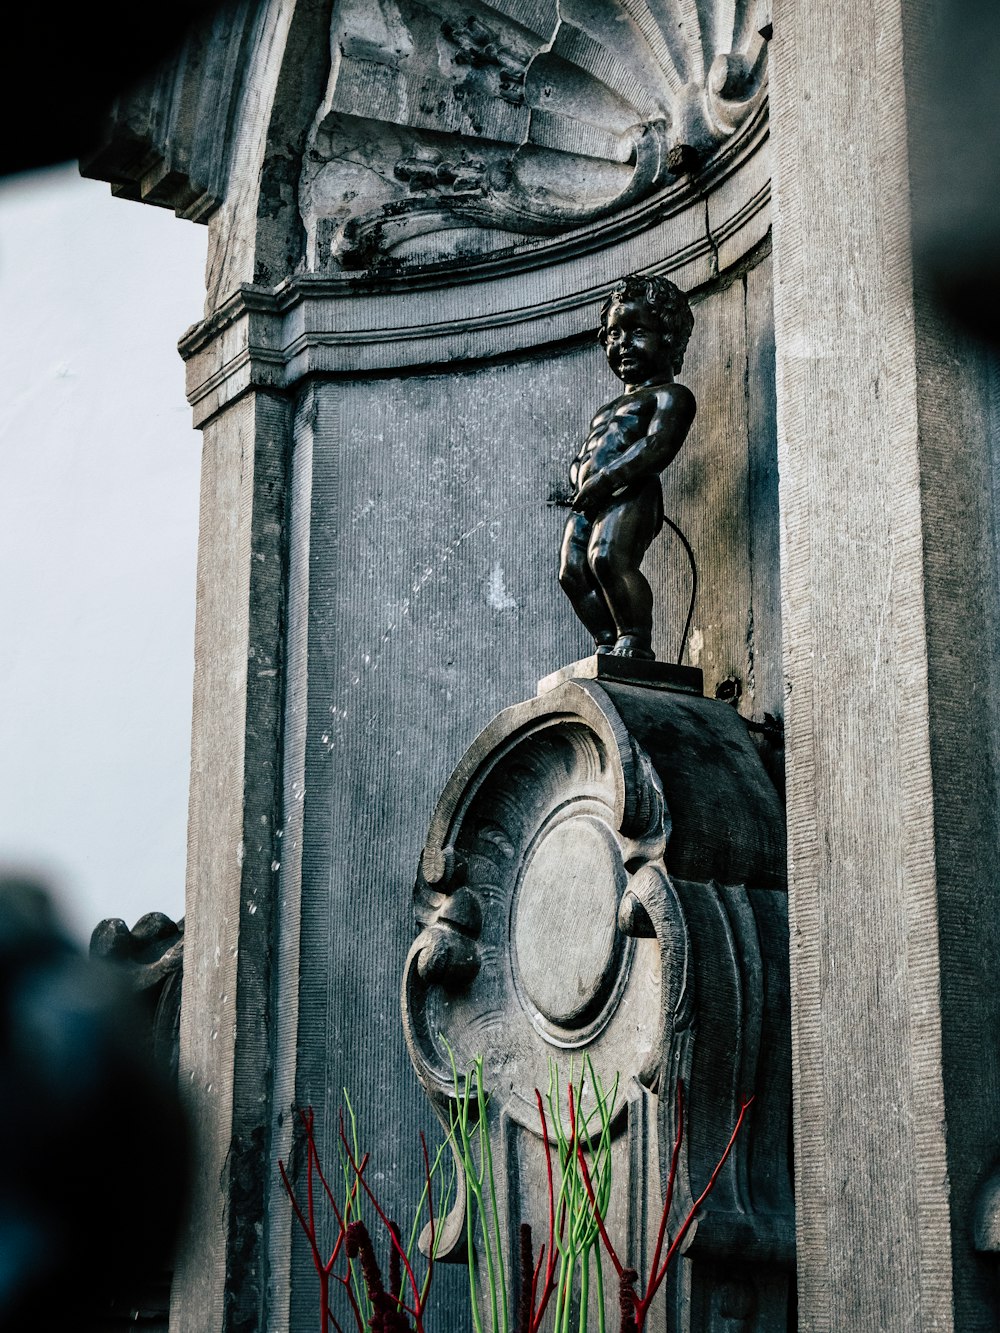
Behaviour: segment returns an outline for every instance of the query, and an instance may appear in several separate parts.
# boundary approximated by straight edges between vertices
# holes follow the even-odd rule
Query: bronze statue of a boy
[[[685,294],[667,278],[628,276],[614,289],[601,310],[600,338],[613,373],[624,382],[626,392],[600,409],[592,421],[588,437],[570,467],[570,481],[574,488],[573,511],[566,527],[561,552],[559,579],[577,614],[597,643],[597,652],[652,660],[652,592],[640,569],[642,558],[664,523],[660,474],[678,453],[694,418],[696,405],[691,390],[675,382],[693,326],[693,316]]]

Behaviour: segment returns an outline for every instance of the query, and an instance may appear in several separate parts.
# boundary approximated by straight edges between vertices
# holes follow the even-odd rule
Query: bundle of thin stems
[[[604,1290],[597,1209],[603,1219],[609,1203],[611,1187],[611,1127],[618,1086],[617,1076],[609,1094],[586,1056],[575,1082],[571,1067],[568,1089],[570,1116],[565,1123],[558,1067],[551,1061],[546,1111],[540,1091],[535,1090],[540,1133],[545,1152],[548,1202],[547,1236],[534,1259],[530,1223],[521,1223],[519,1290],[513,1301],[504,1259],[503,1225],[497,1201],[496,1180],[488,1125],[487,1098],[481,1056],[468,1074],[460,1075],[452,1057],[455,1098],[451,1135],[466,1184],[467,1202],[466,1217],[470,1302],[475,1333],[511,1333],[512,1310],[516,1305],[516,1333],[537,1333],[551,1304],[553,1333],[569,1333],[574,1324],[580,1333],[588,1329],[591,1279],[597,1286],[598,1333],[605,1333]],[[580,1167],[581,1151],[589,1156],[594,1198],[591,1202]],[[594,1105],[586,1115],[582,1110],[588,1081]],[[556,1190],[553,1169],[553,1147],[560,1177]]]
[[[338,1141],[343,1193],[338,1201],[322,1168],[315,1137],[315,1116],[311,1107],[299,1112],[306,1148],[306,1204],[299,1201],[284,1162],[279,1160],[279,1171],[295,1215],[305,1236],[319,1281],[319,1319],[321,1333],[344,1333],[334,1311],[333,1294],[339,1292],[346,1309],[345,1320],[361,1333],[427,1333],[426,1312],[444,1217],[450,1208],[457,1175],[453,1164],[449,1180],[445,1180],[448,1140],[442,1143],[431,1160],[424,1136],[420,1135],[425,1178],[405,1247],[398,1224],[389,1217],[366,1177],[370,1154],[360,1154],[355,1113],[345,1089],[346,1116],[340,1111]],[[325,1260],[319,1242],[318,1201],[324,1201],[336,1225],[335,1240]],[[387,1239],[388,1279],[384,1280],[369,1227],[376,1219]],[[429,1221],[430,1243],[422,1278],[418,1279],[417,1241],[426,1217]]]
[[[339,1114],[339,1161],[344,1191],[337,1199],[320,1165],[312,1108],[299,1112],[305,1143],[306,1200],[300,1203],[283,1162],[279,1162],[281,1177],[308,1245],[319,1280],[320,1333],[344,1333],[334,1312],[332,1296],[339,1292],[358,1333],[428,1333],[426,1313],[443,1226],[461,1171],[466,1194],[466,1244],[471,1315],[475,1333],[540,1333],[544,1319],[547,1333],[589,1333],[592,1306],[596,1313],[597,1333],[606,1333],[604,1251],[616,1271],[619,1333],[643,1333],[656,1294],[731,1153],[753,1099],[744,1101],[730,1139],[703,1189],[670,1237],[668,1230],[685,1127],[684,1087],[677,1085],[676,1132],[654,1252],[645,1284],[637,1288],[639,1273],[620,1259],[605,1225],[612,1191],[612,1129],[619,1079],[608,1090],[586,1056],[575,1076],[572,1064],[565,1088],[566,1118],[558,1068],[550,1061],[548,1093],[534,1092],[545,1165],[547,1213],[545,1238],[535,1254],[531,1222],[521,1220],[516,1270],[505,1260],[506,1238],[489,1131],[489,1102],[482,1056],[461,1076],[449,1047],[454,1090],[450,1131],[432,1159],[421,1133],[424,1181],[406,1243],[367,1180],[369,1155],[360,1153],[356,1116],[345,1090],[347,1115]],[[335,1240],[326,1259],[320,1247],[317,1202],[325,1202],[336,1224]],[[385,1280],[370,1229],[385,1233],[389,1269]],[[419,1280],[417,1251],[426,1215],[429,1246]],[[449,1180],[444,1163],[452,1160]]]

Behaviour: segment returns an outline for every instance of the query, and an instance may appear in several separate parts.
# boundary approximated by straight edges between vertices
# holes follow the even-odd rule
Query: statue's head
[[[685,293],[666,277],[629,275],[614,288],[601,309],[599,339],[604,347],[613,370],[622,379],[629,380],[635,373],[621,366],[621,352],[615,346],[618,325],[639,324],[647,335],[646,346],[633,354],[651,367],[658,367],[675,374],[680,370],[694,323],[693,314]]]

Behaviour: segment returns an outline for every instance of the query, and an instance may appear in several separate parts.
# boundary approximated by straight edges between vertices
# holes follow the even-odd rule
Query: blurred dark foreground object
[[[0,1333],[109,1327],[108,1311],[128,1305],[132,1294],[150,1288],[170,1264],[189,1189],[190,1137],[175,1085],[151,1058],[133,1002],[110,966],[86,959],[65,936],[43,887],[24,879],[0,878],[0,1142],[4,1158],[0,1181]]]
[[[18,3],[4,7],[4,78],[0,83],[0,101],[5,129],[0,145],[0,174],[31,170],[76,158],[89,150],[114,99],[143,79],[154,75],[183,42],[192,24],[211,16],[216,0],[171,0],[168,4],[144,5],[131,0],[106,0],[90,5],[54,0],[44,6]]]
[[[997,91],[1000,80],[1000,3],[996,0],[942,0],[936,5],[915,7],[911,26],[921,45],[911,105],[912,190],[915,262],[932,296],[958,326],[1000,349],[1000,139],[996,126]]]

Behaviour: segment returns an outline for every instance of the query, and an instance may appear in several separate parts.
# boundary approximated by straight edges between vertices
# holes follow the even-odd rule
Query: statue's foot
[[[596,654],[603,655],[611,654],[614,650],[615,640],[609,641],[597,641]]]
[[[623,635],[618,638],[612,651],[615,656],[644,660],[655,660],[655,656],[647,640],[637,635]]]

